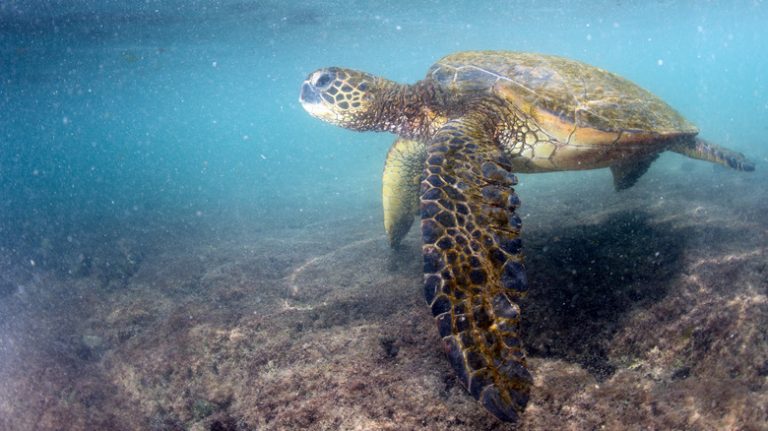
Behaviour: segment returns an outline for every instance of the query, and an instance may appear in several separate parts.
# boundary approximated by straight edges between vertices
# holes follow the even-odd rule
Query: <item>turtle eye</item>
[[[319,72],[314,76],[314,80],[313,85],[317,88],[324,88],[328,86],[334,78],[330,72]]]

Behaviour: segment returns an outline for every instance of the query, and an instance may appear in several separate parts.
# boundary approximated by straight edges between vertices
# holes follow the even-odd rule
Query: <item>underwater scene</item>
[[[0,4],[0,431],[53,430],[768,430],[768,3],[764,1],[483,1],[259,0],[127,1],[3,0]]]

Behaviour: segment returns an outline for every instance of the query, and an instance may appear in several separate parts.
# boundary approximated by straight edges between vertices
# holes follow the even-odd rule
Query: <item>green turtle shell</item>
[[[654,141],[660,138],[698,134],[698,129],[661,99],[630,81],[608,71],[577,61],[561,57],[532,53],[489,51],[472,51],[452,54],[441,59],[428,70],[427,78],[462,94],[471,95],[485,90],[495,92],[525,114],[535,119],[548,130],[561,131],[558,135],[576,136],[577,140],[568,139],[569,144],[597,145],[611,143]]]

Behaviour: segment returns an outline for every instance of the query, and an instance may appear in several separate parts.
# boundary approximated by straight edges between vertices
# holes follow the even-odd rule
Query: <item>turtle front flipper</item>
[[[698,137],[694,138],[689,138],[676,142],[668,149],[695,159],[704,160],[726,166],[736,170],[745,171],[754,171],[755,167],[754,163],[747,159],[743,154],[712,143]]]
[[[434,316],[448,356],[458,378],[468,391],[500,420],[515,422],[527,404],[532,378],[527,369],[520,336],[520,308],[514,301],[526,292],[526,279],[521,250],[520,232],[521,220],[515,213],[519,201],[512,187],[517,181],[511,170],[510,161],[492,141],[478,119],[463,118],[446,123],[428,144],[425,177],[421,184],[421,222],[423,246],[425,296]]]
[[[382,180],[382,192],[385,229],[388,235],[392,248],[396,247],[408,232],[419,209],[419,186],[426,156],[426,145],[417,141],[399,138],[394,142],[387,155]]]

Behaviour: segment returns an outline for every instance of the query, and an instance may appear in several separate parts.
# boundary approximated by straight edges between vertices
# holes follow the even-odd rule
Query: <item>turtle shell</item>
[[[630,81],[610,72],[587,64],[566,58],[541,54],[493,51],[473,51],[453,54],[445,57],[431,67],[426,77],[466,97],[479,94],[495,93],[514,107],[513,112],[521,113],[535,120],[541,128],[565,143],[579,145],[657,142],[661,139],[698,134],[698,129],[661,99]]]

